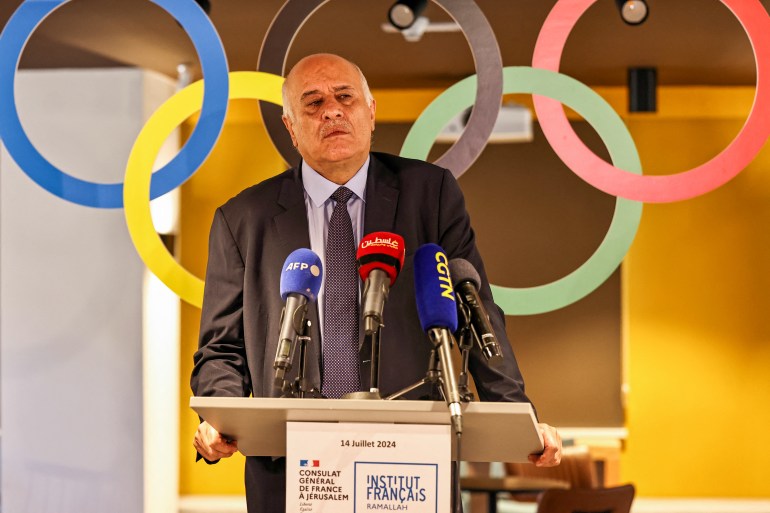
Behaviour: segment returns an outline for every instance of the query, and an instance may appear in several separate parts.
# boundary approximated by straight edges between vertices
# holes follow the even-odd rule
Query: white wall
[[[78,206],[49,194],[25,176],[3,147],[0,159],[0,359],[2,443],[2,512],[23,512],[132,513],[143,511],[142,302],[143,266],[129,238],[122,209],[105,210]],[[56,165],[77,177],[100,182],[122,182],[125,164],[132,145],[145,119],[148,91],[162,91],[166,98],[174,91],[170,82],[137,69],[22,71],[16,81],[17,104],[24,127],[38,150]]]

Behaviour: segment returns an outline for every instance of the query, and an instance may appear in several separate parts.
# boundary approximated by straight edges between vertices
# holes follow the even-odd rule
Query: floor
[[[764,500],[748,499],[673,499],[636,498],[632,507],[632,513],[770,513],[770,498]],[[246,513],[245,499],[241,497],[199,497],[189,496],[180,498],[180,504],[179,513]],[[499,500],[498,505],[498,513],[535,513],[536,503],[518,503],[508,500]],[[467,510],[465,513],[474,513]]]

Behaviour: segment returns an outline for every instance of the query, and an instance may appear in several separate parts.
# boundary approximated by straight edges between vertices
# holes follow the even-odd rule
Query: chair
[[[587,446],[563,446],[561,464],[555,467],[537,467],[529,463],[505,463],[507,476],[500,478],[493,478],[486,476],[470,476],[461,479],[461,490],[486,494],[487,513],[497,513],[497,498],[508,497],[518,502],[536,502],[542,492],[551,489],[563,489],[567,488],[586,489],[597,489],[599,485],[595,464]],[[474,499],[474,508],[482,504]]]
[[[513,495],[524,494],[535,496],[545,490],[553,488],[568,488],[568,483],[561,481],[550,479],[524,478],[513,476],[507,476],[502,478],[480,477],[467,477],[461,479],[461,489],[475,494],[485,494],[487,513],[497,513],[498,494],[505,493]],[[483,505],[483,502],[472,506],[472,508]]]
[[[629,484],[616,487],[591,489],[569,489],[565,490],[555,489],[550,489],[543,492],[538,499],[537,513],[629,513],[635,492],[634,485]]]

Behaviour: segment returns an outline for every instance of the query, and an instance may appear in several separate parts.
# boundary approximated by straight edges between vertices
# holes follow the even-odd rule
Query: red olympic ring
[[[618,168],[602,160],[583,144],[571,127],[561,104],[553,99],[535,95],[534,104],[543,132],[556,153],[571,170],[589,184],[609,194],[636,201],[664,203],[693,198],[715,189],[732,179],[752,161],[765,143],[770,133],[770,17],[758,0],[721,0],[739,20],[747,34],[753,48],[757,71],[756,91],[753,106],[741,130],[732,142],[719,154],[708,162],[690,170],[667,176],[641,176]],[[558,72],[562,53],[568,36],[579,18],[596,0],[558,0],[549,14],[538,36],[533,55],[533,66]]]

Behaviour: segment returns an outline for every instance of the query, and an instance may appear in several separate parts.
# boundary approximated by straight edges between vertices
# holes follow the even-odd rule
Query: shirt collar
[[[340,186],[324,177],[312,168],[303,160],[301,166],[302,179],[305,192],[310,197],[313,208],[321,208],[330,197]],[[356,173],[344,186],[351,190],[359,199],[365,201],[365,193],[368,170],[370,159],[370,155],[361,167]]]

